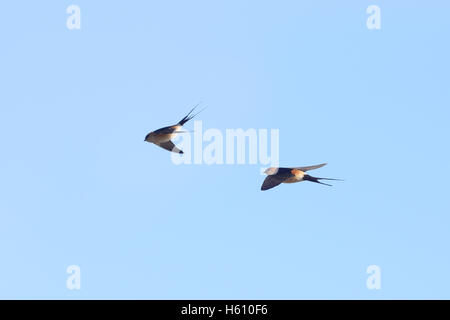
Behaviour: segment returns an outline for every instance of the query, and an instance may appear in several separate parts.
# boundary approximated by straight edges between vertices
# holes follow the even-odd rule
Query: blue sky
[[[0,15],[1,54],[0,67],[0,136],[2,149],[0,195],[0,298],[117,299],[340,299],[450,298],[450,232],[448,124],[450,99],[449,86],[449,3],[445,1],[160,1],[19,1],[4,2]],[[180,120],[198,100],[209,106],[198,118],[205,128],[280,129],[280,165],[298,166],[329,162],[313,174],[344,179],[330,187],[304,182],[261,192],[260,165],[173,165],[169,152],[142,141],[147,132]],[[66,8],[73,3],[81,8],[81,30],[66,29]],[[381,8],[381,30],[366,29],[366,7],[375,4]],[[66,267],[77,264],[81,269],[81,290],[66,289]],[[381,290],[368,290],[366,268],[373,264],[381,267]]]

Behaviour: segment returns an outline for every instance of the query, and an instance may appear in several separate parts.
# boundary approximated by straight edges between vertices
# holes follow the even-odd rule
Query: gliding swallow
[[[187,115],[176,124],[171,126],[164,127],[157,130],[151,132],[147,134],[144,141],[156,144],[160,147],[172,152],[176,153],[183,154],[183,151],[177,148],[171,140],[179,133],[186,132],[188,131],[180,131],[180,130],[184,124],[193,118],[205,109],[204,108],[192,116],[191,114],[199,104],[197,104]]]
[[[317,165],[304,167],[284,168],[279,168],[273,167],[266,169],[264,173],[268,175],[265,179],[261,187],[261,190],[267,190],[275,187],[282,183],[294,183],[304,181],[309,181],[329,186],[331,185],[318,181],[321,180],[332,180],[343,181],[339,179],[323,178],[314,177],[306,174],[307,171],[320,168],[326,165],[326,163]]]

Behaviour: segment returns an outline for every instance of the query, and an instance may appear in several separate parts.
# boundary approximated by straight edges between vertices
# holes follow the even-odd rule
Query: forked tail
[[[327,180],[340,181],[344,181],[340,179],[326,178],[324,178],[314,177],[307,174],[305,174],[303,178],[304,180],[313,182],[329,186],[333,186],[332,185],[325,183],[324,183],[318,180]]]
[[[192,113],[197,107],[200,103],[194,106],[194,107],[184,118],[180,120],[178,124],[182,126],[187,122],[193,118],[204,110],[206,109],[206,107],[201,110],[200,111],[193,115],[191,115]]]

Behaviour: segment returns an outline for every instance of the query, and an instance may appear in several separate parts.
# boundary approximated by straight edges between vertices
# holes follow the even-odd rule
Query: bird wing
[[[277,186],[286,180],[294,176],[292,172],[292,169],[288,168],[278,168],[278,172],[272,175],[268,175],[265,179],[261,187],[261,190],[267,190]]]
[[[317,169],[322,167],[326,165],[328,163],[324,163],[320,164],[311,166],[300,167],[296,167],[293,169],[297,169],[300,170],[304,172],[311,170]]]
[[[270,175],[266,177],[261,187],[261,190],[267,190],[275,187],[282,183],[285,179],[277,176],[275,175]]]
[[[183,154],[183,151],[177,148],[172,141],[169,141],[165,142],[158,144],[157,145],[169,151],[176,153]]]

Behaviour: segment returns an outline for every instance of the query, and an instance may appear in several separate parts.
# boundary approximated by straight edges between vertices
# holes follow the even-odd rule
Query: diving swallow
[[[189,113],[176,124],[171,126],[164,127],[157,130],[151,132],[147,134],[144,141],[156,144],[160,147],[172,152],[180,154],[183,154],[183,151],[176,147],[171,140],[178,134],[184,132],[188,131],[180,131],[180,130],[184,124],[193,118],[205,109],[204,108],[195,114],[191,115],[192,113],[199,104],[197,104]]]
[[[343,181],[339,179],[323,178],[314,177],[306,174],[307,171],[320,168],[326,165],[326,163],[316,165],[303,167],[283,168],[270,167],[263,172],[268,175],[265,179],[261,187],[261,190],[267,190],[275,187],[282,183],[294,183],[304,181],[309,181],[329,186],[331,185],[318,181],[321,180],[332,180]]]

